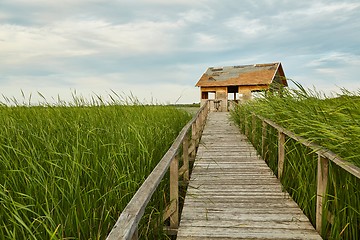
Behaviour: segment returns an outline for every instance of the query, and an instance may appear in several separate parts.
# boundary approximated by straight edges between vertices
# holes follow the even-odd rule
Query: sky
[[[200,91],[195,84],[208,67],[215,67],[277,62],[282,63],[286,76],[308,88],[314,88],[327,94],[344,88],[356,92],[360,87],[360,2],[356,0],[304,0],[300,1],[278,0],[144,0],[0,0],[0,92],[3,96],[25,101],[41,101],[40,92],[49,103],[59,97],[68,102],[74,94],[88,98],[92,96],[101,96],[105,98],[114,91],[122,97],[133,96],[144,103],[190,103],[199,102]]]

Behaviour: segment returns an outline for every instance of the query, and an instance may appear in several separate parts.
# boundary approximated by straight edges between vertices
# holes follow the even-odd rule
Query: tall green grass
[[[90,104],[81,99],[76,102],[69,104],[63,102],[59,105],[25,106],[8,107],[3,103],[0,108],[0,239],[104,239],[116,221],[122,210],[145,179],[167,150],[181,129],[191,117],[188,113],[169,106],[117,105],[109,105],[93,100]],[[143,237],[159,234],[152,227],[160,225],[149,220],[161,216],[161,208],[164,204],[164,189],[160,189],[152,199],[152,203],[146,211],[146,216],[142,222],[140,233]],[[166,187],[166,181],[161,186]]]
[[[359,93],[353,93],[343,89],[341,94],[331,97],[327,97],[317,91],[305,89],[298,83],[298,89],[285,89],[279,94],[268,94],[262,98],[240,104],[231,113],[234,120],[239,126],[242,132],[245,132],[245,125],[250,129],[248,136],[260,154],[262,154],[261,143],[261,122],[258,118],[255,122],[255,128],[252,128],[252,119],[251,114],[253,113],[271,120],[292,132],[332,151],[347,161],[360,167],[360,124],[360,98]],[[322,230],[322,236],[327,239],[360,239],[360,180],[346,172],[334,164],[330,163],[328,190],[325,203],[324,218],[325,225]],[[317,170],[317,155],[306,147],[287,137],[285,145],[285,157],[284,174],[281,181],[285,188],[299,205],[315,226]],[[266,132],[266,142],[263,157],[277,176],[277,130],[268,125]],[[254,131],[255,139],[251,139]]]

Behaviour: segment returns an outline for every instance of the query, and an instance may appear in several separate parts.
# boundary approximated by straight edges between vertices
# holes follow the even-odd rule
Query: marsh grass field
[[[192,118],[189,113],[171,106],[145,106],[140,104],[120,105],[93,101],[89,104],[79,101],[69,104],[30,106],[0,106],[0,239],[104,239],[109,232],[129,200],[170,146],[180,130]],[[161,239],[161,230],[157,231],[156,227],[166,200],[165,193],[166,179],[151,200],[140,229],[140,236],[154,236]]]
[[[269,94],[259,99],[238,105],[232,112],[232,118],[239,126],[242,132],[245,132],[245,122],[250,132],[254,132],[256,137],[252,141],[257,150],[261,154],[262,121],[258,118],[255,123],[256,128],[252,129],[252,113],[271,120],[288,130],[310,141],[330,150],[346,161],[360,167],[360,92],[352,92],[342,89],[342,93],[329,98],[314,90],[305,89],[297,83],[297,89],[285,89],[279,94]],[[324,239],[360,239],[360,180],[330,161],[329,171],[328,190],[326,197],[323,218],[324,226],[321,233]],[[281,181],[283,185],[315,226],[317,175],[317,156],[314,152],[303,145],[289,138],[286,138],[285,147],[285,157],[284,174]],[[266,143],[268,147],[263,157],[277,176],[277,153],[278,149],[277,142],[278,134],[276,129],[268,128],[266,132]]]

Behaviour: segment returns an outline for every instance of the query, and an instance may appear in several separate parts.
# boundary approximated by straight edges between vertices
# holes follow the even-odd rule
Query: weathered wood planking
[[[321,239],[307,218],[287,193],[282,191],[282,187],[279,181],[265,163],[258,155],[245,136],[240,134],[239,130],[229,122],[227,113],[214,112],[209,115],[198,150],[185,201],[177,238],[179,240],[208,239]]]

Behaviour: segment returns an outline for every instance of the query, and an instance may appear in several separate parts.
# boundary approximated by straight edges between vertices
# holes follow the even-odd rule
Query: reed
[[[171,144],[181,129],[191,117],[188,113],[170,106],[145,106],[138,103],[119,105],[115,101],[109,104],[94,98],[90,101],[75,98],[73,103],[43,104],[36,106],[22,105],[12,106],[0,105],[0,239],[104,239],[116,221],[122,210]],[[165,180],[153,197],[140,227],[140,235],[161,238],[161,227],[158,223],[164,204],[164,192],[167,184]]]

